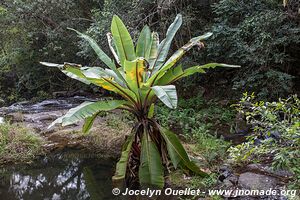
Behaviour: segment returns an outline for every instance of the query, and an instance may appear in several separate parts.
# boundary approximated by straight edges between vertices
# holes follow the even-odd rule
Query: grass
[[[11,162],[27,162],[32,160],[38,155],[42,153],[42,149],[43,139],[31,130],[26,128],[19,124],[13,124],[5,123],[0,125],[0,164],[3,164]]]

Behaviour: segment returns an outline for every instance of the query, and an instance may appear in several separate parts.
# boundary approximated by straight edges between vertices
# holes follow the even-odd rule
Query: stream
[[[82,200],[91,199],[99,200],[106,199],[118,199],[110,193],[113,187],[111,179],[114,169],[114,161],[91,158],[82,158],[84,157],[89,157],[79,152],[66,152],[64,153],[51,155],[39,160],[29,165],[16,165],[3,168],[0,168],[0,199],[7,200],[57,200],[78,199]]]
[[[46,156],[36,160],[32,163],[28,164],[11,165],[0,168],[0,200],[70,200],[76,199],[80,200],[93,199],[97,200],[108,199],[119,199],[111,194],[113,187],[111,177],[113,177],[115,161],[107,158],[101,159],[83,151],[66,149],[62,152],[52,153]],[[62,114],[62,112],[76,106],[85,101],[95,101],[100,100],[78,96],[69,98],[49,99],[33,104],[29,102],[19,102],[7,107],[0,108],[0,123],[4,123],[6,119],[12,122],[19,122],[15,117],[22,113],[21,122],[25,124],[29,127],[33,127],[39,132],[46,130],[49,123]]]

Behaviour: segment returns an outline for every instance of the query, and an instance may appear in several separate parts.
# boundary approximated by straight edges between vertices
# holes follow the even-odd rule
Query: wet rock
[[[292,178],[294,174],[292,172],[285,170],[273,170],[270,166],[262,164],[250,164],[247,166],[247,170],[250,171],[254,171],[258,172],[262,174],[266,174],[277,177],[288,178]]]
[[[276,178],[265,175],[258,174],[250,172],[245,172],[247,173],[244,173],[239,176],[238,185],[242,188],[253,190],[267,190],[271,188],[274,188],[279,184],[277,179]]]

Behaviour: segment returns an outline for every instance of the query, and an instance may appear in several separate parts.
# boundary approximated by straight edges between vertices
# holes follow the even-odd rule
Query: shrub
[[[280,99],[276,102],[253,101],[255,97],[253,94],[249,95],[246,92],[239,103],[235,105],[239,112],[245,115],[247,122],[253,125],[253,133],[247,138],[247,142],[241,144],[230,148],[229,151],[231,159],[238,164],[248,163],[253,161],[260,162],[271,160],[274,169],[286,169],[296,174],[298,178],[300,174],[299,162],[300,164],[300,109],[300,101],[296,95],[294,95],[286,99]]]

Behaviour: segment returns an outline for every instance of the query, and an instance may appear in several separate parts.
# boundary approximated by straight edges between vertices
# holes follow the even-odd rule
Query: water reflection
[[[104,199],[114,199],[111,193],[112,187],[111,178],[113,171],[112,161],[106,160],[68,158],[68,156],[64,155],[52,158],[48,158],[33,165],[20,167],[5,168],[0,170],[0,199],[11,200],[20,199],[29,200],[39,200],[43,199],[48,200],[55,200],[78,199],[82,200],[89,199],[95,199],[99,200]]]

